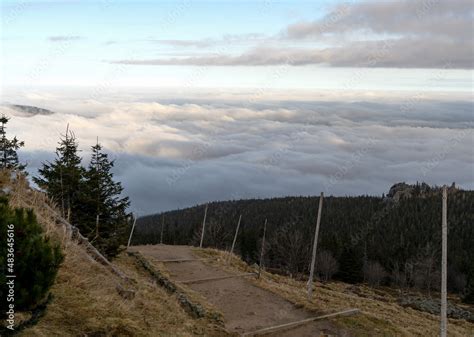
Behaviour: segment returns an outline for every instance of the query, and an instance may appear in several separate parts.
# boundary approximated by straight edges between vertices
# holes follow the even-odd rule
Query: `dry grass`
[[[60,268],[55,284],[52,288],[53,300],[48,306],[45,314],[36,325],[21,332],[20,336],[62,336],[214,336],[221,336],[220,329],[209,319],[193,319],[181,308],[174,295],[169,294],[150,279],[148,275],[136,266],[133,259],[122,253],[113,263],[136,282],[131,286],[136,290],[134,299],[125,300],[117,292],[116,285],[124,282],[102,265],[93,260],[82,247],[71,241],[61,225],[57,225],[53,216],[45,205],[55,206],[48,201],[45,195],[29,188],[27,180],[22,177],[10,181],[10,173],[0,172],[0,187],[9,191],[10,204],[15,207],[33,208],[47,235],[61,242],[65,256],[65,260]],[[18,313],[18,317],[28,317],[28,313]],[[130,285],[121,284],[127,289]]]
[[[29,189],[26,179],[20,177],[12,182],[6,172],[0,172],[0,187],[10,189],[11,206],[33,208],[39,221],[48,235],[61,242],[65,253],[65,260],[61,267],[55,284],[52,289],[54,299],[48,307],[46,314],[37,325],[22,332],[21,336],[215,336],[222,336],[223,332],[211,321],[207,319],[193,320],[179,305],[175,297],[153,283],[145,272],[137,267],[132,259],[124,254],[118,257],[114,262],[119,268],[136,281],[135,285],[136,295],[133,300],[124,300],[118,294],[114,286],[122,281],[103,266],[92,260],[80,246],[69,240],[62,226],[58,226],[49,210],[44,207],[45,203],[54,206],[42,193]],[[363,314],[353,317],[336,319],[335,323],[351,330],[357,336],[438,336],[438,318],[433,315],[402,307],[396,303],[396,297],[386,291],[373,289],[363,286],[353,286],[337,282],[325,284],[316,283],[313,301],[307,301],[305,283],[285,277],[264,272],[261,279],[253,281],[258,286],[278,294],[299,306],[318,312],[328,313],[352,307],[361,309]],[[234,255],[228,264],[227,254],[221,251],[207,249],[195,251],[203,257],[218,257],[208,262],[230,271],[248,272],[254,270]],[[474,325],[465,321],[449,319],[450,336],[474,336]],[[201,295],[189,293],[198,301],[205,302]],[[166,269],[157,264],[158,268],[162,271]]]
[[[260,279],[253,281],[255,285],[276,293],[299,306],[318,313],[329,313],[351,308],[357,308],[361,310],[361,314],[354,316],[335,319],[334,323],[349,330],[356,336],[439,336],[439,317],[409,308],[404,308],[397,303],[397,298],[387,290],[370,288],[364,285],[351,285],[339,282],[333,282],[325,284],[316,282],[312,301],[307,300],[306,283],[283,276],[263,272]],[[245,272],[256,271],[235,255],[227,262],[228,253],[213,249],[195,249],[196,253],[203,257],[218,257],[207,262],[233,272]],[[474,324],[461,320],[449,319],[449,336],[474,336]]]
[[[80,247],[71,244],[67,250],[66,260],[61,268],[55,284],[52,289],[54,300],[48,307],[47,313],[36,326],[24,332],[22,336],[158,336],[181,336],[212,335],[216,328],[206,320],[196,320],[189,317],[179,305],[174,296],[170,295],[163,289],[155,285],[146,275],[136,268],[134,262],[129,257],[122,255],[115,261],[117,265],[136,281],[136,297],[132,300],[124,300],[118,294],[115,288],[114,276],[107,271],[103,266],[91,261]]]
[[[46,235],[60,241],[64,247],[67,243],[67,238],[65,230],[62,226],[57,225],[54,216],[46,206],[56,209],[55,205],[45,194],[30,188],[27,180],[23,175],[19,175],[14,179],[10,179],[10,172],[2,170],[0,173],[0,188],[6,188],[9,192],[9,205],[13,207],[20,207],[29,209],[33,209],[39,223],[41,224]]]

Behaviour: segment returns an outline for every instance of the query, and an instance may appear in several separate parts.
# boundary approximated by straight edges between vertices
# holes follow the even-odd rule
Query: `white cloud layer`
[[[162,210],[188,206],[209,200],[290,195],[314,195],[322,191],[328,194],[381,194],[397,181],[425,181],[438,184],[456,182],[466,188],[474,188],[474,121],[472,101],[467,97],[444,99],[403,95],[372,98],[368,95],[328,96],[322,93],[314,93],[297,100],[283,99],[279,101],[244,95],[230,96],[220,99],[205,95],[176,99],[154,95],[119,95],[120,99],[109,96],[99,100],[57,95],[53,93],[36,93],[25,96],[10,95],[7,103],[34,105],[54,111],[52,115],[29,116],[2,105],[2,112],[12,116],[8,131],[26,142],[26,148],[21,151],[21,158],[28,161],[32,174],[42,161],[51,159],[60,133],[64,132],[67,122],[78,137],[85,161],[97,135],[116,162],[116,175],[123,183],[132,199],[133,209],[141,214]]]

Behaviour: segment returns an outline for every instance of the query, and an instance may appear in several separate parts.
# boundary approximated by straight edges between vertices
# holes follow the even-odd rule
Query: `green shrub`
[[[0,196],[0,299],[0,308],[3,314],[8,304],[6,300],[8,289],[6,285],[8,271],[7,266],[7,253],[8,249],[7,238],[8,226],[14,225],[14,243],[15,257],[14,261],[15,287],[15,310],[27,310],[32,309],[38,305],[46,296],[55,279],[59,266],[63,259],[60,246],[51,242],[51,240],[43,235],[42,227],[38,223],[32,210],[16,209],[10,208],[6,198]]]

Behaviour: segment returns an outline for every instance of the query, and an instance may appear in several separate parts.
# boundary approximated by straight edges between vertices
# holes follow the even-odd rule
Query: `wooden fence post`
[[[308,286],[308,300],[311,300],[312,294],[312,286],[314,274],[317,247],[318,239],[320,224],[322,208],[323,200],[323,193],[322,191],[319,200],[319,205],[315,233],[313,245],[312,258],[310,272],[310,274],[307,286]]]
[[[446,185],[443,186],[442,205],[442,265],[441,270],[442,274],[441,285],[441,306],[440,329],[440,337],[447,337],[447,189]]]
[[[264,225],[264,229],[263,234],[261,251],[260,256],[259,265],[258,278],[260,278],[261,274],[262,267],[263,263],[264,250],[265,246],[265,241],[266,231],[267,219],[265,219]]]
[[[99,229],[100,217],[98,213],[96,216],[96,223],[95,234],[96,232],[94,239],[98,238],[99,236]]]
[[[241,221],[242,215],[243,214],[240,214],[236,230],[233,241],[230,252],[229,259],[229,261],[232,257],[233,252],[235,245],[238,234],[239,229]]]
[[[200,248],[202,248],[204,236],[205,230],[206,221],[208,206],[208,204],[206,204],[205,212],[202,226],[202,230],[200,244]]]
[[[129,248],[131,241],[135,226],[137,218],[135,217],[134,216],[134,220],[130,234],[127,246],[127,248]]]

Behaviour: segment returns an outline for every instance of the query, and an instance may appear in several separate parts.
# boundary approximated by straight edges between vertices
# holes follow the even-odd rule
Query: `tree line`
[[[92,155],[87,167],[82,166],[82,159],[79,155],[78,142],[73,131],[68,126],[65,133],[61,136],[55,152],[55,159],[51,162],[43,162],[38,175],[31,179],[57,204],[62,216],[78,228],[81,233],[100,251],[108,257],[114,257],[118,252],[120,244],[125,244],[131,215],[126,211],[130,204],[129,198],[122,196],[123,188],[120,182],[114,180],[112,170],[114,166],[114,161],[110,160],[99,141],[91,148]],[[20,163],[18,159],[17,150],[24,146],[24,142],[20,141],[15,137],[9,141],[6,135],[6,124],[10,120],[3,115],[0,119],[0,168],[25,172],[26,165]]]
[[[317,273],[322,281],[336,279],[351,283],[365,282],[375,286],[380,285],[422,289],[428,292],[439,290],[440,283],[441,235],[441,189],[418,183],[414,185],[395,184],[386,196],[328,197],[324,199],[317,259]],[[280,198],[213,202],[209,204],[204,246],[229,250],[238,219],[242,213],[242,223],[236,246],[236,250],[244,260],[250,263],[258,263],[264,221],[268,218],[265,267],[296,277],[306,276],[309,270],[311,250],[319,197],[286,197]],[[474,191],[466,191],[451,187],[448,193],[448,224],[449,228],[448,243],[448,286],[450,291],[461,294],[466,302],[474,303],[474,213]],[[205,205],[147,216],[138,219],[133,244],[155,244],[161,241],[161,227],[164,222],[163,242],[167,244],[191,244],[198,245]]]

